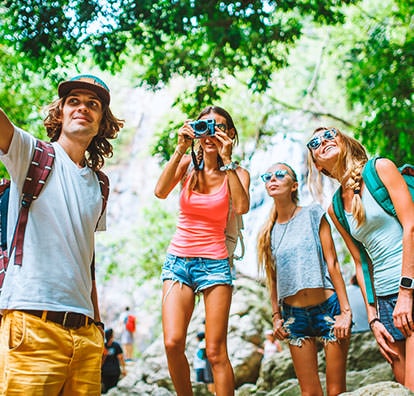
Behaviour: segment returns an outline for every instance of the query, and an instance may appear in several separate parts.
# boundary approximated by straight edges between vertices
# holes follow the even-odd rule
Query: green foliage
[[[414,10],[414,2],[392,1],[381,2],[381,8],[376,1],[370,5],[367,1],[367,12],[354,17],[352,29],[357,31],[353,48],[349,49],[343,71],[343,76],[346,80],[349,105],[354,108],[359,107],[361,111],[360,124],[356,134],[371,153],[377,153],[391,158],[399,164],[406,162],[414,163],[414,115],[413,111],[414,89],[414,35],[412,27],[412,17]]]
[[[289,47],[302,35],[302,21],[304,17],[331,24],[344,20],[343,5],[358,2],[349,0],[340,2],[329,0],[295,2],[291,1],[280,2],[259,0],[238,2],[218,0],[198,1],[176,0],[143,0],[107,1],[102,6],[98,0],[79,1],[31,0],[6,0],[3,5],[4,9],[0,32],[0,41],[12,47],[29,59],[33,70],[42,70],[45,74],[63,63],[84,56],[79,53],[81,48],[91,48],[91,56],[102,69],[114,72],[121,69],[128,57],[146,66],[139,77],[142,82],[154,88],[164,85],[175,75],[197,77],[198,87],[195,91],[199,105],[204,105],[214,99],[219,86],[218,75],[232,75],[247,68],[252,71],[249,88],[262,92],[267,88],[273,71],[286,65],[286,58]]]
[[[128,226],[128,234],[119,236],[119,233],[100,236],[97,245],[96,254],[102,276],[104,281],[108,281],[112,276],[121,277],[131,277],[136,280],[138,286],[143,284],[148,280],[159,277],[166,252],[169,243],[176,226],[176,214],[165,209],[158,200],[153,202],[147,207],[143,209],[142,213],[143,219],[139,222],[139,226],[132,227],[131,232]]]

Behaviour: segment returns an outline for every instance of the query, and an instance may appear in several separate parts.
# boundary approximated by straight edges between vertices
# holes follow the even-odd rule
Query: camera
[[[189,124],[193,129],[194,130],[195,138],[201,138],[215,135],[215,120],[213,119],[206,119],[204,120],[197,120],[189,123]]]

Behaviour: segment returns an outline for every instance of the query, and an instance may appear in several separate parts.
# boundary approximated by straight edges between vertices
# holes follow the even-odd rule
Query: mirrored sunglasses
[[[337,134],[337,130],[333,128],[333,129],[326,130],[322,133],[312,138],[307,144],[308,149],[313,150],[315,150],[320,147],[320,146],[324,140],[334,140]]]
[[[219,128],[222,132],[226,132],[227,130],[227,125],[223,124],[216,124],[217,128]]]
[[[282,180],[283,180],[286,175],[288,175],[288,171],[286,170],[277,170],[273,173],[274,172],[268,172],[261,175],[261,177],[264,183],[268,183],[274,175],[277,179]]]

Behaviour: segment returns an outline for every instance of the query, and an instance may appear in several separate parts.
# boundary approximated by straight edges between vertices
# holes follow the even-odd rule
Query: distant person
[[[101,374],[102,372],[102,393],[107,393],[108,390],[116,386],[120,378],[121,374],[124,376],[126,375],[126,366],[125,361],[123,355],[123,351],[120,345],[114,340],[114,336],[113,329],[107,329],[105,332],[105,347],[103,356]]]
[[[356,274],[351,277],[350,283],[347,287],[347,293],[353,316],[352,317],[353,322],[352,333],[356,333],[365,332],[370,330],[366,312],[365,303],[359,286],[357,281]]]
[[[127,306],[122,314],[121,313],[120,319],[122,331],[121,334],[121,342],[124,350],[125,356],[126,361],[130,361],[133,359],[134,347],[134,334],[136,330],[136,317],[131,313],[129,305]]]
[[[196,335],[198,343],[197,348],[195,354],[193,364],[196,376],[196,381],[207,384],[207,387],[210,392],[214,394],[215,392],[214,387],[214,383],[211,366],[207,358],[206,351],[205,336],[205,332],[200,332]]]
[[[105,215],[101,217],[103,205],[101,185],[96,172],[102,168],[105,158],[112,156],[113,150],[110,140],[116,137],[123,124],[110,110],[110,90],[102,80],[92,75],[80,75],[60,83],[57,93],[59,97],[48,106],[44,124],[54,150],[53,166],[41,192],[29,210],[22,251],[16,248],[11,254],[0,298],[0,310],[3,315],[0,331],[0,394],[41,395],[56,396],[99,395],[101,388],[101,360],[104,341],[103,324],[100,320],[94,269],[95,230],[105,230]],[[10,246],[22,200],[21,194],[37,143],[35,137],[14,125],[0,108],[0,158],[11,177],[11,184],[8,217],[8,246]]]
[[[280,342],[275,338],[273,330],[269,329],[270,330],[266,330],[265,335],[265,341],[264,339],[263,347],[258,349],[260,353],[264,354],[263,355],[263,359],[266,359],[282,351],[282,347]]]
[[[363,177],[363,172],[369,160],[365,147],[357,140],[336,128],[318,127],[307,144],[310,177],[315,168],[318,172],[336,180],[341,184],[339,200],[343,207],[343,214],[349,226],[349,232],[340,223],[331,205],[328,212],[349,250],[354,261],[359,285],[364,296],[369,324],[382,354],[392,368],[396,380],[414,392],[414,238],[414,203],[406,182],[395,164],[387,158],[377,158],[373,165],[375,173],[370,173],[381,180],[395,210],[395,216],[386,212],[375,199]],[[365,266],[365,253],[359,248],[358,243],[364,246],[369,257]],[[366,284],[364,278],[364,267],[369,271]],[[367,294],[373,282],[373,295]],[[319,190],[319,184],[315,182],[315,188]]]
[[[317,358],[317,339],[323,343],[326,361],[326,387],[328,395],[337,395],[346,391],[346,365],[350,336],[351,319],[352,315],[334,245],[329,224],[321,205],[299,206],[297,175],[287,163],[275,163],[261,176],[268,194],[273,200],[273,205],[268,219],[258,236],[258,261],[265,271],[270,294],[274,335],[279,340],[287,340],[298,380],[303,395],[323,395],[319,374]]]
[[[205,305],[205,318],[206,352],[212,368],[217,396],[233,396],[235,386],[234,375],[228,354],[227,343],[228,321],[232,295],[232,278],[226,241],[225,231],[231,201],[232,209],[238,214],[245,214],[249,209],[249,192],[250,176],[247,170],[239,166],[232,158],[233,148],[238,139],[237,131],[232,118],[228,112],[221,107],[209,106],[199,114],[197,132],[187,120],[178,131],[178,141],[174,152],[160,175],[155,190],[155,195],[159,198],[165,199],[177,185],[181,185],[179,214],[177,228],[168,249],[161,276],[163,283],[162,312],[163,331],[169,371],[178,396],[193,396],[189,364],[185,354],[186,339],[188,327],[194,308],[196,295],[202,293]],[[192,156],[185,154],[190,147]]]

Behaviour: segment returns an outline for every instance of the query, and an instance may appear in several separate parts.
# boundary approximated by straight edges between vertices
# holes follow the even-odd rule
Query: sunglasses
[[[215,124],[215,126],[223,132],[226,132],[227,130],[227,125],[223,124]]]
[[[333,129],[326,130],[321,134],[314,137],[307,143],[307,148],[310,150],[315,150],[320,147],[320,146],[324,140],[334,140],[337,134],[337,130],[333,128]]]
[[[287,170],[277,170],[273,173],[274,172],[268,172],[261,175],[261,177],[264,183],[268,183],[274,175],[278,180],[283,180],[286,175],[289,175]]]

